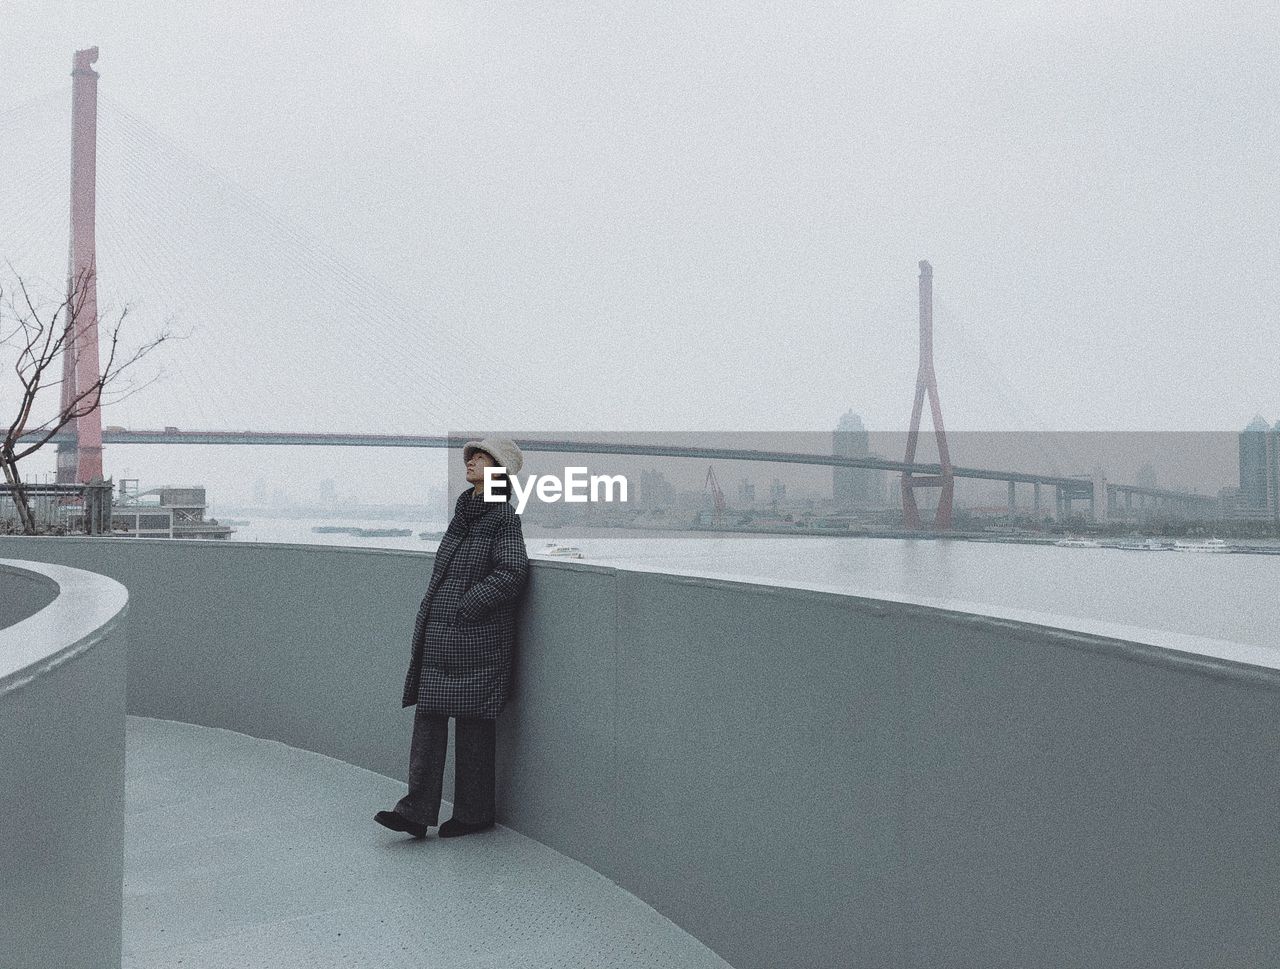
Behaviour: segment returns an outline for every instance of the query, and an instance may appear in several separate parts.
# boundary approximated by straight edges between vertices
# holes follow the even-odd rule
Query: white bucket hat
[[[517,474],[521,469],[523,462],[522,452],[512,439],[496,437],[488,437],[484,439],[468,441],[463,447],[464,460],[469,460],[476,451],[483,451],[492,457],[498,466],[504,467],[509,475]]]

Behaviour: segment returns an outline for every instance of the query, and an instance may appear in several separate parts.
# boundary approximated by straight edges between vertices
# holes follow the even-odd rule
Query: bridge
[[[940,463],[898,461],[875,457],[864,458],[805,452],[595,440],[545,439],[521,437],[519,443],[523,451],[588,455],[618,455],[757,462],[885,471],[929,477],[944,474]],[[458,449],[464,441],[485,436],[481,431],[444,435],[412,435],[344,433],[297,433],[261,431],[141,430],[108,427],[101,436],[104,444],[135,445],[172,445],[313,446],[378,448]],[[1097,493],[1094,478],[954,466],[949,470],[954,477],[1009,483],[1009,509],[1017,508],[1014,485],[1025,484],[1034,487],[1033,509],[1040,510],[1040,488],[1053,488],[1059,517],[1069,516],[1073,501],[1090,501],[1090,514],[1095,516]],[[1206,512],[1213,504],[1212,497],[1157,488],[1104,482],[1109,517],[1124,516],[1132,511],[1135,501],[1139,508],[1151,507],[1188,516]],[[69,446],[75,445],[74,434],[58,434],[52,441]]]
[[[922,260],[919,281],[919,366],[906,452],[902,460],[780,450],[773,451],[595,440],[520,439],[521,446],[530,451],[744,461],[876,470],[899,475],[904,525],[922,529],[915,493],[920,488],[940,488],[934,529],[950,529],[955,479],[972,479],[1007,483],[1009,512],[1017,510],[1017,485],[1031,486],[1031,509],[1038,514],[1042,506],[1042,489],[1051,489],[1057,518],[1069,517],[1075,501],[1088,501],[1090,517],[1129,517],[1150,509],[1181,517],[1208,517],[1216,503],[1210,495],[1111,482],[1100,475],[1078,476],[953,464],[945,431],[933,357],[933,267]],[[62,386],[63,412],[79,387],[89,386],[99,373],[97,209],[98,93],[97,48],[77,51],[73,62],[69,276],[88,278],[91,286],[84,311],[68,322]],[[103,407],[94,407],[53,439],[58,451],[58,482],[89,482],[103,477],[102,448],[115,444],[309,446],[445,448],[459,444],[455,437],[442,435],[203,430],[103,428]],[[934,463],[915,459],[924,402],[928,402],[939,459]],[[219,397],[219,388],[207,384],[208,373],[199,374],[200,386],[189,388],[191,398]],[[320,270],[307,266],[317,276],[350,277],[344,267],[328,264]],[[148,137],[136,120],[122,112],[137,139]],[[219,379],[232,379],[233,368],[219,368]],[[343,347],[330,348],[336,362],[342,359]]]

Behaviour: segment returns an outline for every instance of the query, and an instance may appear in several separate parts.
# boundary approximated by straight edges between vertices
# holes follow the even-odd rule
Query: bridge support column
[[[1033,507],[1035,518],[1040,519],[1041,503],[1041,486],[1039,481],[1033,483]]]
[[[1015,482],[1011,479],[1008,483],[1008,498],[1007,502],[1008,506],[1008,511],[1011,516],[1016,512],[1016,497]]]
[[[92,67],[98,57],[97,47],[77,51],[73,58],[71,187],[67,332],[63,345],[62,413],[74,407],[80,415],[73,422],[76,438],[73,455],[59,445],[58,482],[86,482],[103,477],[101,410],[90,391],[100,380],[96,270],[96,187],[97,73]]]
[[[1105,475],[1101,468],[1095,468],[1092,477],[1092,491],[1090,497],[1090,520],[1097,522],[1106,522],[1109,510],[1108,489]]]

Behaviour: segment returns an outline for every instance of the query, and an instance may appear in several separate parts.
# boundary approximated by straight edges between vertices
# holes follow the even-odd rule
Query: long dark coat
[[[486,502],[469,488],[457,498],[454,514],[436,553],[433,571],[416,619],[412,642],[412,656],[402,695],[402,708],[417,703],[424,712],[450,716],[496,718],[509,697],[513,669],[516,607],[528,580],[529,564],[520,519],[510,502]]]

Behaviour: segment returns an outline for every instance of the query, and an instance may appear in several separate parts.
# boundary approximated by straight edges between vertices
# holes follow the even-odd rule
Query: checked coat
[[[509,697],[513,669],[516,607],[528,579],[529,563],[520,520],[510,502],[486,502],[469,487],[457,499],[454,514],[436,552],[432,575],[417,615],[412,640],[412,657],[403,687],[402,708],[417,703],[421,712],[455,717],[496,718]]]

